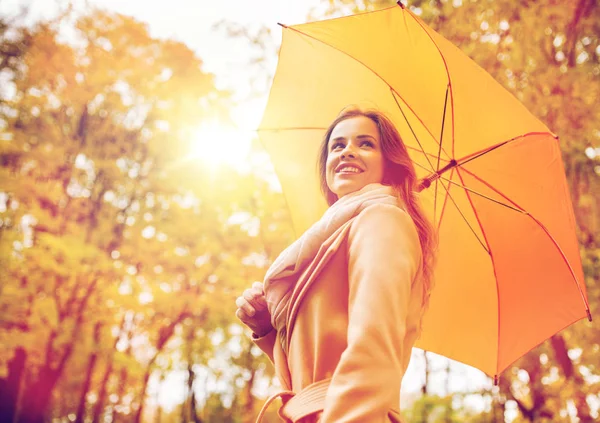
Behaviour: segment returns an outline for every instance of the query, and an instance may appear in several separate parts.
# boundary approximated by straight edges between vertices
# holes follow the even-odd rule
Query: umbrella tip
[[[397,2],[397,3],[403,10],[405,7],[405,5],[399,0]]]
[[[288,28],[288,26],[284,24],[278,22],[277,24],[280,26],[284,28]]]
[[[494,386],[498,386],[499,382],[499,377],[498,375],[494,375]]]
[[[588,321],[591,322],[592,322],[592,316],[590,310],[588,309],[590,308],[586,309]]]

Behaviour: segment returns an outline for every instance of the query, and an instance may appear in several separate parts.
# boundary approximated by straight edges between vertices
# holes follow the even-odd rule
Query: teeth
[[[359,173],[361,172],[360,169],[359,169],[355,167],[345,167],[341,169],[340,169],[339,173],[345,173],[343,172],[352,173]]]

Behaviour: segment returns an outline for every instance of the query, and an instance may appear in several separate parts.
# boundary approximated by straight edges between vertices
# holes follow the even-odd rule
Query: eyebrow
[[[370,135],[366,134],[362,134],[355,137],[358,139],[370,139],[376,141],[377,141],[376,138]],[[346,140],[346,137],[340,136],[332,139],[330,139],[330,143],[339,141]]]

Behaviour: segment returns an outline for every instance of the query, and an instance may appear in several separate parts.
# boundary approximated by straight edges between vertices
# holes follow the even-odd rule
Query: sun
[[[252,133],[247,131],[243,131],[236,127],[231,125],[226,125],[217,121],[209,121],[202,124],[192,131],[192,136],[188,158],[192,160],[200,160],[210,167],[214,168],[226,165],[237,167],[243,166],[247,161],[251,145]]]

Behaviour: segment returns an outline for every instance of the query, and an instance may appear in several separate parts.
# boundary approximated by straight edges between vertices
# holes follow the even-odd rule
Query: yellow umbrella
[[[357,105],[381,109],[393,120],[408,147],[422,180],[421,199],[439,230],[440,247],[433,292],[418,347],[455,359],[495,376],[528,351],[567,326],[586,316],[591,320],[575,231],[575,223],[557,137],[477,64],[399,3],[394,7],[354,16],[284,27],[278,66],[259,133],[279,177],[298,235],[321,217],[326,205],[319,188],[316,166],[318,149],[325,129],[345,106]]]

